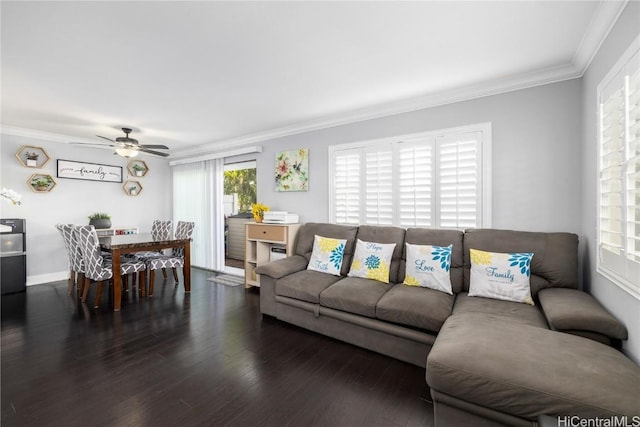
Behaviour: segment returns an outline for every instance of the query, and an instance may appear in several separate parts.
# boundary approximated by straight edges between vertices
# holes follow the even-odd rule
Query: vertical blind
[[[598,237],[598,271],[635,295],[640,297],[640,55],[636,46],[635,51],[628,52],[598,87],[599,111],[599,144]]]
[[[223,208],[223,158],[193,163],[173,165],[173,215],[174,227],[178,220],[195,222],[191,247],[191,265],[213,270],[222,270],[224,266],[224,214],[219,211]]]
[[[329,148],[332,170],[330,177],[330,220],[335,223],[354,224],[417,226],[444,228],[460,228],[489,226],[488,206],[484,206],[483,198],[490,192],[488,180],[483,179],[483,149],[487,149],[490,142],[490,125],[484,124],[464,128],[433,132],[381,141],[369,141],[353,144],[333,146]]]

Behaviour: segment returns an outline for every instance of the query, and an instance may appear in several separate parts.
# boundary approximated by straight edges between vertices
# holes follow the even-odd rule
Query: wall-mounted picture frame
[[[119,166],[108,165],[74,161],[57,159],[57,177],[59,178],[84,180],[106,182],[123,183],[123,168]]]
[[[309,151],[306,147],[301,149],[281,152],[276,155],[275,170],[275,175],[276,191],[308,191],[308,181],[309,177],[308,172],[309,167],[308,165]]]

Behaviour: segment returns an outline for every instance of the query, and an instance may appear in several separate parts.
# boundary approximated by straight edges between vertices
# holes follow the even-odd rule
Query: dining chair
[[[172,220],[162,221],[164,220],[154,220],[152,224],[151,233],[154,239],[161,240],[167,240],[171,238],[172,232]],[[144,251],[136,252],[130,255],[140,260],[165,255],[161,250],[157,251]]]
[[[78,285],[78,291],[80,294],[82,290],[81,288],[84,281],[84,271],[82,263],[82,257],[80,252],[80,248],[73,232],[74,226],[73,224],[57,224],[55,227],[60,233],[63,239],[64,245],[68,255],[70,275],[68,289],[68,294],[71,295],[77,282]]]
[[[184,248],[181,247],[177,248],[173,248],[171,255],[166,255],[159,257],[150,258],[145,260],[149,274],[149,286],[148,297],[153,295],[155,276],[155,270],[160,269],[172,268],[176,285],[179,281],[176,268],[183,268],[183,276],[184,274]],[[195,222],[178,221],[175,236],[176,239],[191,239],[195,225]],[[165,279],[167,278],[165,274]]]
[[[97,234],[93,226],[89,225],[85,226],[76,226],[73,230],[79,242],[83,258],[84,270],[84,283],[81,301],[86,302],[91,281],[96,282],[98,287],[94,304],[94,308],[98,308],[100,304],[104,282],[112,278],[113,274],[112,267],[112,263],[105,261],[105,257],[102,254]],[[139,289],[142,294],[145,287],[146,277],[146,267],[145,263],[134,259],[122,257],[121,260],[121,269],[120,274],[125,275],[132,273],[139,273]]]

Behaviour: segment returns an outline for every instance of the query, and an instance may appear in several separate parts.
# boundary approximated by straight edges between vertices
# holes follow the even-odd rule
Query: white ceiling
[[[172,148],[172,156],[319,128],[580,76],[626,2],[562,1],[498,2],[152,2],[1,2],[1,126],[4,133],[40,132],[58,140],[99,141],[94,135],[121,136],[120,127],[133,127],[141,144],[166,144]]]

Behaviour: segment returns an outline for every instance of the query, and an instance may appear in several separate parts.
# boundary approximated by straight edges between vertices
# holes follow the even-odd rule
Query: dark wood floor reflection
[[[111,312],[106,294],[99,310],[89,309],[66,295],[66,281],[29,287],[27,294],[2,296],[1,329],[1,426],[284,426],[431,426],[433,413],[422,369],[260,315],[257,291],[217,284],[206,280],[212,273],[194,269],[192,276],[192,293],[187,295],[169,279],[165,283],[158,274],[154,298],[140,300],[132,291],[124,299],[121,313]],[[95,286],[89,297],[94,298]]]

